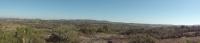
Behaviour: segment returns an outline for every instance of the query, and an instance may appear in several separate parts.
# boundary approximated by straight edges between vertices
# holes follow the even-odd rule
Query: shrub
[[[131,34],[129,43],[155,43],[156,41],[156,39],[148,35],[142,34],[134,34],[136,35],[132,35]]]
[[[17,28],[15,35],[15,36],[18,40],[19,43],[44,43],[45,41],[43,37],[41,36],[42,34],[41,33],[43,32],[37,31],[36,30],[36,29],[24,27],[20,28]]]
[[[88,34],[92,34],[97,33],[97,30],[99,29],[93,28],[83,28],[79,30],[80,32]]]
[[[112,29],[110,28],[107,27],[109,26],[103,26],[100,28],[98,28],[97,32],[108,33],[112,33]]]
[[[0,43],[17,43],[17,40],[14,36],[14,32],[8,31],[2,31],[0,28],[0,35],[1,33],[0,38]]]
[[[72,29],[74,28],[70,29],[59,28],[54,30],[53,31],[53,32],[51,36],[51,37],[47,40],[52,41],[56,43],[78,43],[79,41],[79,35],[77,31],[78,30]]]
[[[195,41],[191,39],[184,38],[185,42],[186,43],[200,43],[197,41]]]

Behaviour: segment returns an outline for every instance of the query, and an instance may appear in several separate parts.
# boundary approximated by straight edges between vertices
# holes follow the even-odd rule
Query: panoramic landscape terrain
[[[200,5],[200,0],[0,0],[0,43],[200,43]]]
[[[200,43],[200,26],[198,25],[172,25],[154,24],[145,24],[131,23],[113,22],[107,21],[89,20],[50,20],[32,19],[26,19],[8,18],[1,18],[0,21],[0,43]]]

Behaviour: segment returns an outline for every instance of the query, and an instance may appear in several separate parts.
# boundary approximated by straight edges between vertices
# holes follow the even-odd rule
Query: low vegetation
[[[0,19],[0,43],[94,43],[92,42],[101,43],[143,43],[156,43],[161,40],[170,39],[182,38],[185,37],[185,38],[190,37],[196,37],[200,36],[200,26],[189,26],[181,25],[183,26],[173,25],[158,25],[144,24],[126,23],[122,23],[105,21],[87,20],[49,20],[31,19]],[[197,43],[195,42],[190,40],[186,40],[185,43]]]
[[[156,43],[156,40],[158,40],[149,35],[141,34],[135,34],[130,36],[130,41],[129,39],[130,42],[128,43]]]

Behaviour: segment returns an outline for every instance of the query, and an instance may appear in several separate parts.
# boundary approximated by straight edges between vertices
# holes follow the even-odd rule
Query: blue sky
[[[5,17],[10,18],[8,17],[15,18],[32,18],[51,19],[86,19],[101,20],[105,20],[119,22],[138,23],[160,24],[170,24],[185,25],[200,24],[200,1],[196,0],[0,0],[0,17]]]

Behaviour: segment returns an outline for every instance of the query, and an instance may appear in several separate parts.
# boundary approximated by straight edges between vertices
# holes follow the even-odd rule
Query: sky
[[[0,17],[13,18],[28,18],[51,19],[85,19],[100,20],[104,20],[118,22],[137,23],[159,24],[165,24],[184,25],[199,25],[200,23],[200,5],[199,0],[0,0]]]

